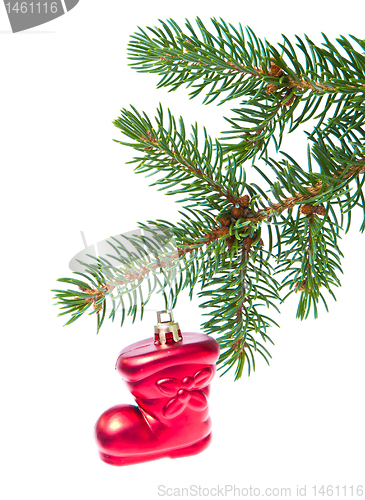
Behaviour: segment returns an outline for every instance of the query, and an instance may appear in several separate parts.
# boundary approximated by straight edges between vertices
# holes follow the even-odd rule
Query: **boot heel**
[[[211,433],[201,440],[191,445],[181,448],[175,449],[168,453],[168,457],[173,458],[177,458],[181,457],[194,455],[198,454],[206,449],[209,445],[211,441],[212,437]]]
[[[162,453],[153,453],[142,455],[127,455],[123,457],[117,456],[108,455],[101,452],[98,453],[102,461],[110,465],[119,466],[126,466],[159,459],[165,457],[166,455]]]

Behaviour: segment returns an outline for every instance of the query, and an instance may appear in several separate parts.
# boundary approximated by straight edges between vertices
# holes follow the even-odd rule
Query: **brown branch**
[[[239,356],[243,353],[245,348],[249,347],[247,343],[245,341],[242,346],[242,339],[240,338],[238,338],[232,345],[233,350],[238,353]]]
[[[171,162],[175,163],[179,163],[184,169],[186,169],[194,175],[200,178],[202,182],[208,184],[212,188],[220,193],[223,197],[227,199],[233,204],[239,203],[238,201],[230,191],[222,189],[213,179],[206,176],[201,170],[198,166],[194,166],[194,167],[181,157],[179,156],[176,160],[177,153],[170,149],[170,152],[172,157]],[[148,150],[155,149],[161,153],[167,153],[158,147],[158,141],[152,137],[151,133],[148,130],[147,134],[147,138],[143,136],[139,138],[144,142],[149,142],[151,145],[143,149]]]
[[[317,91],[322,90],[331,92],[332,91],[336,91],[338,87],[325,85],[325,84],[320,82],[316,82],[313,84],[305,80],[301,77],[299,77],[299,82],[291,77],[288,77],[289,83],[289,88],[291,89],[295,88],[299,90],[310,90]]]
[[[302,287],[304,284],[304,291],[307,281],[313,276],[311,260],[310,261],[309,254],[311,250],[312,242],[312,225],[315,219],[315,215],[314,212],[306,216],[309,217],[308,232],[308,240],[307,251],[306,251],[308,259],[307,277],[301,287],[299,287],[300,291],[302,291]]]
[[[79,286],[78,288],[83,292],[89,295],[89,297],[85,298],[84,302],[86,303],[84,304],[93,303],[93,307],[95,311],[96,309],[96,314],[99,314],[103,307],[103,304],[101,304],[97,305],[96,302],[106,295],[110,288],[106,285],[101,285],[102,290],[96,289],[94,287],[86,288]]]
[[[240,69],[235,63],[231,61],[227,61],[223,60],[223,62],[227,64],[234,69],[230,70],[219,65],[215,66],[216,69],[220,69],[224,70],[227,69],[227,73],[232,73],[236,72],[244,75],[248,75],[256,77],[263,73],[267,74],[263,69],[259,68],[253,68],[258,72],[256,73],[252,72],[245,68],[244,70]],[[176,58],[171,54],[166,54],[165,52],[165,57],[160,57],[160,61],[174,62],[178,65],[182,65],[186,63],[192,66],[208,66],[208,64],[201,62],[193,62],[186,59],[180,59]],[[197,52],[195,48],[191,48],[195,52]],[[190,50],[185,49],[187,54]],[[190,43],[192,42],[187,42]]]
[[[164,258],[157,258],[155,262],[148,266],[143,266],[136,271],[134,270],[127,271],[123,274],[126,281],[121,280],[109,281],[105,284],[100,286],[101,289],[96,289],[93,287],[86,288],[82,287],[78,287],[81,291],[89,295],[84,301],[86,304],[92,302],[94,305],[94,309],[98,309],[97,314],[102,310],[102,305],[96,305],[96,302],[119,286],[125,285],[131,282],[139,281],[138,282],[143,281],[144,277],[152,271],[160,268],[163,269],[170,265],[179,258],[188,253],[194,252],[197,248],[196,244],[200,243],[202,247],[209,242],[219,238],[221,235],[215,228],[213,231],[199,240],[193,241],[194,247],[187,245],[177,249],[177,251]],[[210,238],[210,234],[213,234],[212,238]]]
[[[155,262],[147,266],[143,266],[136,270],[129,270],[124,273],[124,277],[126,281],[120,280],[110,281],[106,284],[101,286],[102,290],[97,290],[91,287],[87,289],[78,287],[91,296],[85,299],[85,303],[94,302],[100,299],[102,295],[105,295],[119,286],[128,284],[128,283],[137,281],[140,282],[152,271],[158,269],[163,269],[168,267],[181,257],[198,249],[216,240],[229,234],[229,227],[233,220],[238,219],[240,215],[232,216],[232,218],[226,218],[224,217],[219,219],[219,225],[201,237],[177,248],[177,250],[164,258],[157,258]],[[256,239],[255,233],[252,238],[246,237],[241,240],[243,251],[248,252]],[[247,206],[250,200],[249,195],[241,196],[238,200],[240,206],[246,208],[246,214],[251,213]],[[235,240],[235,236],[230,236],[226,241],[227,247],[231,248]],[[235,204],[232,209],[233,213],[235,209]]]
[[[257,211],[255,216],[250,220],[254,223],[270,218],[274,212],[280,213],[285,210],[294,208],[294,206],[318,195],[323,189],[327,189],[329,186],[320,182],[319,182],[312,186],[306,189],[307,194],[296,193],[294,196],[284,199],[282,203],[273,204],[269,207],[266,207]],[[346,174],[341,179],[337,176],[333,176],[334,179],[343,180],[357,174],[365,173],[365,165],[352,165]],[[360,161],[365,161],[365,156],[359,160]]]
[[[263,75],[267,75],[279,78],[286,76],[288,80],[288,90],[290,94],[292,89],[296,89],[300,91],[306,90],[319,91],[325,91],[329,92],[338,91],[338,87],[333,85],[329,85],[318,81],[310,82],[304,79],[302,76],[298,75],[298,79],[293,78],[288,75],[272,61],[271,66],[267,72],[261,68],[255,68],[257,73],[251,71],[245,68],[244,70],[240,69],[233,61],[223,61],[234,69],[230,70],[227,70],[227,73],[235,73],[252,76],[257,78]],[[192,66],[208,66],[208,64],[201,62],[194,62],[183,59],[174,58],[174,56],[170,54],[165,54],[165,57],[160,57],[160,61],[174,61],[177,65],[186,63]],[[278,85],[272,84],[268,84],[267,89],[267,93],[270,94],[274,92],[278,89]],[[362,90],[357,87],[352,85],[348,85],[349,88],[357,89],[358,92],[364,92],[365,90]],[[290,100],[283,104],[290,106],[294,99]],[[217,65],[215,68],[225,70],[226,68]],[[192,48],[193,52],[197,52],[196,48]],[[361,86],[365,87],[363,83]]]
[[[243,281],[242,286],[239,293],[240,293],[240,297],[241,303],[239,308],[236,314],[236,322],[240,322],[239,321],[243,314],[243,312],[245,308],[244,304],[248,301],[245,295],[245,285],[244,281],[247,267],[248,259],[249,255],[250,247],[248,247],[243,244],[241,250],[241,265],[245,263],[246,263],[244,269],[241,269],[240,274]],[[246,238],[243,239],[246,240]],[[243,243],[245,242],[244,240]]]

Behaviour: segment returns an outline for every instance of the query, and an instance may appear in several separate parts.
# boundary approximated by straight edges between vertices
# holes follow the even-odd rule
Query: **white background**
[[[123,468],[108,466],[99,460],[93,437],[93,426],[99,415],[111,405],[133,401],[113,367],[119,351],[128,344],[151,335],[155,319],[154,311],[148,312],[144,321],[121,327],[108,321],[96,337],[94,317],[85,317],[64,329],[50,292],[59,277],[72,275],[67,263],[83,246],[80,231],[85,233],[88,244],[136,228],[136,222],[157,218],[177,219],[177,207],[174,200],[148,187],[148,180],[134,174],[132,165],[126,165],[133,151],[111,141],[122,136],[112,123],[121,108],[133,104],[152,116],[159,101],[190,123],[197,120],[215,137],[225,128],[222,114],[230,107],[202,106],[200,97],[189,102],[185,89],[172,93],[154,88],[158,77],[137,73],[127,66],[126,46],[137,25],[144,27],[170,17],[182,25],[185,17],[192,21],[198,14],[208,25],[210,16],[222,17],[228,22],[250,26],[258,35],[276,44],[283,32],[294,42],[293,35],[306,33],[319,43],[321,30],[333,40],[338,34],[363,36],[364,2],[346,1],[339,7],[327,2],[255,2],[235,1],[134,2],[83,0],[69,13],[48,24],[23,33],[11,34],[5,8],[0,6],[1,92],[1,230],[2,234],[1,305],[1,475],[0,492],[3,499],[86,499],[158,498],[158,485],[177,488],[199,485],[206,488],[228,485],[260,488],[291,487],[294,498],[297,486],[307,486],[307,498],[313,498],[312,485],[364,485],[364,319],[364,237],[358,233],[361,218],[355,216],[352,229],[341,244],[344,255],[342,287],[336,291],[337,303],[329,298],[330,314],[321,309],[320,319],[301,322],[295,319],[296,297],[286,303],[279,318],[281,329],[271,329],[273,359],[270,367],[259,361],[256,373],[233,383],[233,372],[214,380],[210,405],[215,438],[207,451],[195,457],[152,462]],[[185,331],[198,331],[202,319],[196,298],[192,303],[183,295],[174,314]],[[300,160],[307,146],[301,133],[283,148]]]

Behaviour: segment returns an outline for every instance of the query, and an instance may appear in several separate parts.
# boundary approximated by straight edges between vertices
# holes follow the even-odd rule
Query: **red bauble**
[[[155,329],[155,337],[134,343],[120,352],[115,368],[124,378],[138,406],[122,404],[112,407],[101,415],[95,426],[95,435],[101,459],[105,462],[117,466],[133,464],[167,457],[174,458],[193,455],[201,452],[207,447],[211,439],[211,422],[208,410],[209,385],[215,373],[215,364],[219,354],[219,345],[214,339],[206,335],[197,333],[181,333],[177,324],[173,322],[170,311],[162,311],[159,315],[166,312],[169,316],[169,322],[160,322]]]

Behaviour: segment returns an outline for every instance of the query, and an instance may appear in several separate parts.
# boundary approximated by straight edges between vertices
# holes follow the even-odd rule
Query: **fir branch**
[[[191,98],[197,96],[205,87],[210,86],[207,96],[203,102],[212,102],[223,92],[231,91],[227,99],[242,95],[248,88],[252,87],[252,81],[246,77],[257,77],[263,70],[253,65],[249,47],[250,43],[246,46],[244,33],[241,26],[236,29],[212,18],[218,37],[210,33],[199,18],[197,18],[198,35],[188,20],[186,24],[187,32],[183,31],[173,20],[161,21],[161,27],[147,28],[150,35],[142,29],[131,37],[131,41],[128,45],[128,58],[133,61],[130,65],[138,71],[156,73],[163,76],[157,87],[171,86],[173,91],[184,84],[194,89],[190,94]],[[215,88],[222,78],[221,87]],[[252,35],[248,31],[248,37],[252,39]],[[263,45],[261,48],[267,56]]]
[[[338,49],[325,37],[325,43],[318,47],[306,36],[304,41],[297,37],[297,50],[284,35],[284,44],[278,43],[280,51],[267,41],[263,42],[248,27],[245,34],[241,25],[237,28],[221,20],[211,19],[217,35],[210,33],[201,20],[196,18],[198,34],[188,20],[186,24],[187,32],[183,31],[173,20],[161,21],[161,27],[147,28],[150,36],[143,30],[133,36],[128,46],[129,59],[136,61],[130,64],[138,71],[155,72],[164,76],[157,86],[171,86],[173,91],[183,84],[194,88],[189,97],[194,97],[211,84],[203,103],[213,102],[221,93],[231,91],[220,103],[245,95],[246,101],[233,111],[239,116],[228,120],[234,130],[224,131],[226,140],[240,140],[234,144],[224,143],[223,150],[234,154],[239,162],[245,161],[259,153],[264,154],[271,137],[275,137],[276,147],[280,147],[286,123],[291,121],[290,132],[314,115],[325,94],[329,94],[326,105],[319,115],[323,121],[332,104],[337,102],[344,111],[351,100],[350,94],[355,100],[364,99],[364,59],[344,37],[336,40],[350,56],[350,60],[343,57]],[[349,66],[356,71],[356,79],[349,85],[349,73],[344,70]],[[300,62],[300,53],[305,57],[306,68]],[[295,108],[301,109],[299,117],[294,118]],[[278,123],[280,128],[278,137],[273,136]],[[353,38],[361,47],[361,40]],[[346,79],[338,77],[345,74]],[[254,122],[253,126],[244,125]]]
[[[236,166],[228,164],[227,173],[223,175],[222,168],[225,159],[217,140],[214,148],[210,137],[204,128],[205,146],[202,154],[198,148],[198,133],[197,126],[192,128],[191,139],[187,139],[183,120],[180,116],[178,128],[175,119],[168,109],[168,128],[164,128],[164,114],[160,104],[155,119],[157,128],[154,128],[148,117],[143,112],[143,116],[132,106],[133,112],[125,109],[121,110],[121,115],[113,124],[135,142],[131,143],[116,141],[121,144],[130,146],[144,154],[134,158],[132,162],[139,162],[134,171],[139,172],[153,171],[151,173],[163,172],[164,176],[155,183],[165,189],[169,188],[168,194],[171,194],[194,191],[194,196],[205,196],[213,191],[233,204],[237,203],[238,193],[237,195],[238,185],[235,181],[235,172]],[[178,184],[184,186],[177,190],[169,189]]]
[[[255,353],[259,353],[269,364],[270,355],[262,342],[274,343],[267,334],[267,327],[277,323],[260,312],[260,306],[271,307],[278,309],[274,302],[281,299],[278,294],[279,285],[271,275],[271,267],[262,256],[261,241],[246,236],[241,242],[239,252],[228,260],[219,273],[208,282],[199,296],[209,298],[201,305],[209,311],[203,315],[211,317],[202,326],[207,333],[218,335],[217,339],[221,345],[222,351],[218,364],[223,371],[222,375],[236,365],[235,380],[241,377],[245,364],[249,375],[255,368]],[[257,339],[258,335],[262,341]]]
[[[135,172],[158,176],[153,185],[171,195],[179,195],[181,221],[174,223],[160,219],[140,225],[145,234],[132,236],[127,242],[115,237],[110,240],[111,254],[96,257],[90,256],[84,271],[74,278],[61,278],[61,282],[73,285],[77,290],[55,290],[62,315],[71,314],[68,325],[88,311],[96,315],[98,332],[106,316],[107,300],[113,304],[109,316],[113,321],[119,309],[122,313],[121,325],[129,314],[134,322],[139,309],[142,318],[144,308],[153,293],[160,293],[164,298],[166,307],[174,307],[181,290],[188,289],[191,298],[196,285],[200,286],[199,296],[205,300],[201,305],[209,318],[201,325],[204,331],[217,337],[222,349],[219,364],[224,373],[234,367],[236,380],[247,366],[249,375],[255,368],[257,352],[269,363],[267,329],[276,322],[263,312],[295,293],[300,293],[297,317],[304,320],[312,310],[317,318],[320,299],[328,310],[323,293],[326,289],[334,299],[333,288],[341,285],[337,275],[342,272],[338,239],[349,229],[352,211],[361,207],[364,215],[360,230],[365,231],[365,132],[364,128],[365,70],[365,42],[354,37],[350,40],[342,36],[334,44],[325,36],[321,46],[316,45],[306,35],[303,39],[296,37],[296,47],[283,35],[282,43],[273,45],[258,38],[250,28],[235,27],[220,20],[212,19],[214,34],[197,17],[196,28],[187,20],[184,31],[172,19],[132,35],[127,53],[137,71],[157,73],[162,77],[158,85],[174,90],[186,84],[192,98],[205,91],[204,103],[243,99],[233,108],[234,117],[226,119],[231,128],[223,132],[225,139],[213,141],[204,127],[202,142],[196,123],[188,138],[183,118],[176,119],[168,109],[165,114],[160,104],[154,122],[134,108],[122,110],[120,116],[114,123],[131,142],[115,141],[133,148],[137,153],[130,163],[136,163]],[[308,169],[304,169],[283,151],[281,161],[269,156],[269,148],[272,143],[279,152],[286,132],[292,132],[310,119],[317,120],[313,132],[308,134]],[[261,186],[249,181],[244,162],[253,158],[253,166],[261,176]],[[279,295],[283,289],[289,289],[282,300]],[[255,160],[264,162],[265,169],[256,164]],[[283,277],[280,284],[272,275]]]
[[[298,212],[296,222],[289,216],[282,225],[281,237],[283,246],[289,248],[279,256],[275,274],[284,273],[285,276],[281,283],[280,290],[288,286],[290,290],[283,301],[293,293],[301,292],[296,316],[302,320],[307,318],[312,309],[314,313],[314,318],[318,317],[317,303],[321,298],[327,311],[328,307],[320,288],[324,288],[336,299],[331,286],[340,286],[340,282],[336,274],[342,271],[340,266],[341,262],[339,256],[343,256],[338,247],[337,240],[339,236],[339,228],[329,217],[326,209],[304,204]],[[324,216],[324,221],[320,220],[319,216]]]
[[[271,206],[259,209],[252,221],[253,223],[269,219],[276,214],[280,214],[284,211],[293,209],[298,204],[315,202],[317,204],[323,203],[331,199],[337,199],[340,195],[347,187],[350,181],[354,179],[361,174],[365,173],[365,157],[358,160],[358,164],[351,165],[348,169],[343,169],[342,174],[332,176],[329,180],[330,184],[325,183],[321,181],[316,182],[313,180],[314,185],[304,188],[303,192],[297,193],[293,196],[283,199],[278,203],[272,203]],[[320,174],[312,174],[308,179],[317,179],[321,178]]]
[[[200,229],[191,228],[191,218],[188,222],[180,221],[180,228],[162,220],[139,225],[143,230],[149,233],[149,237],[137,235],[126,239],[133,249],[128,249],[120,240],[113,238],[107,242],[115,252],[99,257],[89,255],[93,263],[80,262],[85,266],[85,273],[75,272],[74,274],[83,276],[89,282],[81,281],[75,278],[61,278],[57,281],[74,285],[79,289],[53,290],[58,305],[63,312],[58,315],[71,314],[71,318],[65,325],[70,324],[80,317],[93,303],[94,309],[91,314],[104,313],[98,319],[97,330],[98,332],[105,318],[105,308],[107,297],[112,301],[112,309],[109,317],[114,321],[117,310],[123,309],[122,325],[126,315],[131,315],[134,322],[138,306],[143,317],[143,310],[152,293],[164,293],[169,288],[169,298],[165,295],[166,307],[169,307],[168,301],[175,303],[177,294],[187,286],[191,295],[200,275],[202,266],[210,270],[205,274],[211,277],[219,263],[217,245],[221,239],[224,246],[230,230],[221,224],[216,224],[210,228],[203,224]],[[200,267],[196,269],[196,258],[188,255],[199,253]],[[142,287],[147,282],[148,287],[147,296],[143,299]],[[126,314],[124,297],[129,299],[130,306]],[[136,290],[140,293],[139,305]]]
[[[306,68],[299,62],[300,56],[287,38],[283,35],[284,44],[278,43],[281,53],[271,44],[258,38],[250,28],[243,29],[240,23],[237,28],[221,19],[211,18],[216,34],[212,34],[203,23],[200,18],[196,18],[197,32],[188,20],[185,25],[188,31],[184,32],[173,19],[160,22],[162,27],[148,27],[146,31],[139,28],[139,32],[132,35],[128,47],[128,58],[133,61],[130,65],[138,71],[156,73],[163,76],[157,87],[171,86],[173,91],[183,84],[197,88],[189,94],[193,98],[209,85],[212,86],[203,102],[212,102],[220,93],[230,91],[230,95],[221,102],[254,92],[262,80],[270,85],[282,86],[300,91],[324,92],[348,92],[351,88],[351,93],[364,92],[363,84],[348,86],[348,72],[345,79],[337,78],[349,64],[357,73],[358,78],[364,78],[364,57],[360,55],[344,37],[336,40],[350,54],[352,61],[343,57],[338,49],[325,37],[326,42],[321,47],[316,45],[305,35],[305,42],[297,37],[297,48],[305,56]],[[269,71],[272,61],[282,69],[280,76]],[[360,46],[362,41],[352,37]],[[216,88],[217,82],[221,82],[221,88]],[[328,61],[332,64],[330,72]],[[330,52],[325,49],[331,47]]]

